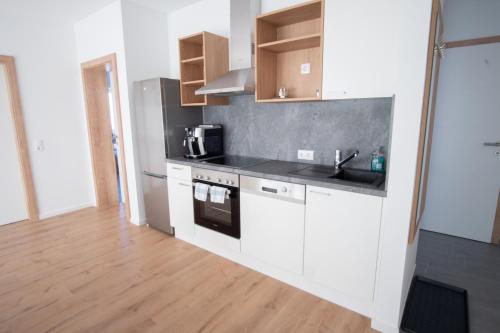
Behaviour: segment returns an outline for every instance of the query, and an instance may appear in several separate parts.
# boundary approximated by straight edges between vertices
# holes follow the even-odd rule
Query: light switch
[[[35,150],[39,152],[43,152],[45,149],[44,145],[44,141],[42,140],[36,140],[35,143]]]
[[[301,74],[310,74],[310,63],[303,63],[305,64],[301,64]]]

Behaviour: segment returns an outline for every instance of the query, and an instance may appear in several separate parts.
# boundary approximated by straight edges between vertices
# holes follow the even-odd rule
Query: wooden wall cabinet
[[[229,60],[228,39],[224,37],[203,31],[192,35],[181,38],[179,40],[180,76],[181,106],[224,105],[228,104],[228,97],[221,97],[206,95],[196,95],[195,91],[210,82],[227,73],[229,69]]]
[[[260,15],[256,19],[256,102],[284,102],[297,101],[320,100],[321,96],[323,69],[323,0],[317,0]],[[282,86],[288,90],[288,98],[282,99],[278,98],[278,91]],[[306,72],[309,66],[309,73]]]

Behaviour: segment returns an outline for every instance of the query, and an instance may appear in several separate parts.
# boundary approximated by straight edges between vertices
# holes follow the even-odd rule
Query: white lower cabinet
[[[193,193],[191,180],[182,180],[170,177],[169,176],[168,181],[169,209],[170,209],[170,221],[175,230],[176,237],[182,238],[185,237],[190,238],[194,236],[194,230]]]
[[[303,271],[304,218],[305,209],[304,202],[305,186],[242,176],[240,181],[241,185],[240,203],[241,221],[241,253],[275,266],[301,275]]]
[[[310,186],[307,186],[306,195],[306,212],[304,262],[304,274],[306,278],[349,296],[366,301],[373,301],[376,270],[382,202],[382,198],[374,196]]]

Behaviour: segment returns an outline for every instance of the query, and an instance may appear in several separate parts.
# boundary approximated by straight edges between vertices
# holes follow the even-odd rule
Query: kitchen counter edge
[[[177,164],[185,165],[197,168],[232,173],[247,176],[267,179],[286,182],[303,185],[308,185],[357,193],[381,197],[387,197],[387,191],[383,189],[372,188],[356,184],[349,185],[336,183],[329,181],[323,181],[289,175],[287,169],[282,167],[279,174],[275,169],[274,171],[269,173],[264,171],[266,164],[275,163],[279,163],[285,166],[289,164],[291,169],[296,165],[301,164],[296,162],[276,161],[272,160],[248,167],[239,168],[235,168],[228,166],[215,165],[201,162],[180,157],[176,157],[172,158],[167,158],[166,162]]]

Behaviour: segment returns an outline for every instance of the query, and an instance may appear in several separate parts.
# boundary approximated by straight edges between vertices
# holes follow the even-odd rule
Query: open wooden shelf
[[[182,82],[182,85],[191,86],[201,86],[205,84],[205,81],[203,80],[193,80],[195,81],[190,81]]]
[[[274,103],[291,102],[295,102],[312,101],[316,101],[321,100],[321,97],[306,97],[288,98],[282,99],[278,97],[274,97],[276,98],[263,99],[259,100],[259,102],[268,103]]]
[[[202,103],[186,103],[182,105],[184,106],[203,106],[207,104],[204,102],[200,102]]]
[[[283,52],[305,49],[316,47],[320,47],[321,41],[321,33],[309,35],[291,38],[265,43],[258,45],[259,49],[269,50],[269,51],[278,53]]]
[[[200,57],[197,57],[181,60],[181,63],[184,64],[199,64],[197,65],[203,64],[204,60],[204,57],[202,56],[198,56]]]
[[[273,103],[321,100],[323,49],[323,0],[316,0],[261,15],[256,18],[256,101]],[[282,99],[277,97],[278,91],[282,86],[288,90],[288,98]],[[309,73],[301,73],[302,64],[309,64],[310,69]]]
[[[206,84],[225,74],[229,69],[228,39],[223,37],[205,31],[185,37],[179,39],[180,76],[181,104],[183,106],[196,106],[224,104],[228,104],[228,99],[224,97],[201,95],[196,95],[195,91]]]

